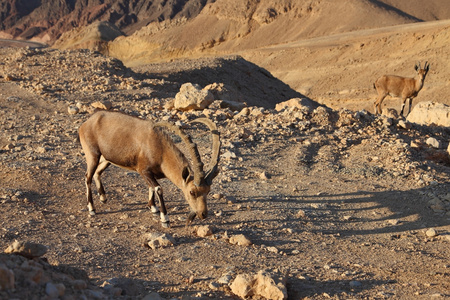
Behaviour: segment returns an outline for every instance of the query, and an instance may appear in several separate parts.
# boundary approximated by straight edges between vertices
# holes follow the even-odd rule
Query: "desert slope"
[[[143,0],[135,1],[119,0],[91,1],[85,0],[63,1],[54,0],[46,1],[26,1],[4,0],[0,5],[0,38],[27,39],[53,44],[63,33],[78,27],[87,26],[98,21],[107,21],[114,24],[126,33],[131,33],[149,23],[162,20],[196,16],[210,0],[199,0],[153,1]]]
[[[334,108],[347,108],[356,110],[365,109],[372,112],[372,106],[377,94],[372,86],[375,79],[384,74],[395,74],[412,78],[415,74],[414,65],[418,62],[428,61],[431,65],[424,87],[414,101],[414,105],[421,101],[434,101],[449,104],[450,83],[448,79],[450,75],[448,64],[450,36],[450,21],[438,21],[396,26],[348,33],[306,40],[264,48],[253,51],[243,51],[241,55],[254,63],[269,70],[272,74],[299,92],[311,98]],[[396,109],[400,108],[400,101],[388,97],[383,104]]]
[[[355,0],[343,0],[328,2],[314,1],[310,2],[298,1],[289,1],[275,2],[270,0],[241,2],[220,0],[205,7],[197,17],[183,22],[165,22],[164,25],[158,24],[151,24],[128,37],[121,37],[112,42],[110,46],[110,54],[127,62],[137,61],[146,62],[182,56],[196,56],[214,53],[230,53],[246,49],[253,49],[265,46],[295,41],[301,39],[371,28],[416,22],[418,19],[395,10],[390,10],[367,1]]]

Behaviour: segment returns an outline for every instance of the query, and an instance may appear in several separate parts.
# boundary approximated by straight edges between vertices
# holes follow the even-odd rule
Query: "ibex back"
[[[200,118],[193,121],[207,124],[212,134],[212,150],[210,170],[205,175],[197,146],[181,128],[167,122],[154,123],[118,112],[98,111],[79,127],[80,142],[85,153],[87,163],[86,182],[88,208],[90,215],[96,215],[92,199],[91,183],[94,178],[99,194],[101,202],[106,203],[105,191],[100,178],[102,173],[111,163],[123,168],[138,172],[146,181],[149,186],[149,205],[154,215],[159,213],[163,227],[169,227],[169,222],[161,188],[156,179],[167,178],[182,190],[183,194],[191,209],[188,219],[188,224],[197,216],[201,219],[207,218],[207,206],[206,201],[213,179],[218,173],[217,168],[219,160],[220,138],[215,124],[208,119]],[[184,155],[175,145],[171,138],[156,127],[166,127],[175,132],[185,142],[193,163],[193,167],[190,166],[189,162]],[[160,212],[156,206],[155,198],[160,202]]]
[[[374,108],[375,112],[381,114],[381,106],[382,102],[387,95],[395,97],[402,97],[402,105],[400,115],[403,115],[405,104],[407,99],[409,99],[409,106],[408,115],[411,110],[412,100],[419,92],[422,89],[426,75],[429,70],[429,64],[426,62],[423,69],[420,67],[420,63],[415,65],[415,69],[418,75],[414,78],[409,78],[392,75],[386,75],[382,76],[376,80],[373,87],[377,89],[378,97],[374,104]]]

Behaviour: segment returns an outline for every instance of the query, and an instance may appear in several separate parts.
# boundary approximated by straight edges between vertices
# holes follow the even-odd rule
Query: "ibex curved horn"
[[[197,146],[185,132],[180,127],[175,125],[171,123],[162,121],[155,124],[154,123],[154,127],[165,127],[171,130],[181,138],[186,145],[191,157],[193,161],[194,175],[194,183],[196,186],[200,186],[205,177],[203,169],[203,164],[201,160],[200,155],[198,151]]]
[[[216,177],[218,173],[217,169],[220,158],[220,144],[221,146],[220,138],[220,134],[217,129],[216,124],[209,119],[205,118],[198,118],[190,122],[193,123],[202,123],[206,125],[210,129],[212,136],[212,147],[211,160],[209,164],[205,179],[205,183],[208,185],[212,185],[212,180]]]

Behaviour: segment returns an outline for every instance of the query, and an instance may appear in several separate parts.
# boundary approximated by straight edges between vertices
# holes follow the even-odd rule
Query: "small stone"
[[[236,159],[237,157],[235,153],[230,151],[227,151],[223,154],[222,155],[223,158],[228,160],[232,159]]]
[[[296,216],[299,218],[303,218],[307,217],[307,215],[305,211],[301,209],[297,212]]]
[[[112,103],[109,101],[96,101],[98,102],[91,103],[91,106],[98,109],[108,110],[112,108]]]
[[[76,106],[69,106],[68,109],[68,113],[72,115],[77,114],[79,112],[79,108]]]
[[[167,234],[163,234],[154,232],[155,233],[150,233],[143,236],[145,242],[151,249],[155,250],[158,248],[160,248],[172,246],[176,243],[175,242],[174,238]]]
[[[437,138],[431,137],[426,140],[426,144],[434,148],[439,149],[442,147],[441,142],[436,139]]]
[[[401,222],[397,219],[390,219],[392,220],[388,220],[388,223],[392,225],[397,225]]]
[[[272,246],[270,246],[266,248],[269,252],[276,253],[280,252],[279,251],[276,247]]]
[[[236,244],[240,246],[250,246],[252,243],[246,236],[242,234],[237,234],[239,235],[234,235],[230,237],[229,242],[232,244],[236,245]]]
[[[267,173],[268,172],[264,171],[259,174],[259,178],[263,180],[267,180],[271,178],[270,177]]]
[[[350,281],[349,284],[351,287],[361,287],[362,285],[362,283],[358,281]]]
[[[398,127],[400,128],[407,129],[407,130],[411,129],[412,126],[410,122],[403,120],[399,120],[398,123]]]
[[[59,292],[57,288],[53,283],[49,282],[46,285],[45,290],[46,294],[51,298],[57,298],[59,295],[60,297]]]
[[[216,289],[220,288],[220,284],[216,282],[212,282],[210,283],[209,284],[209,288],[212,290],[218,290]]]
[[[18,254],[31,259],[36,257],[40,257],[47,253],[47,247],[43,245],[31,242],[15,241],[5,250],[5,253],[11,253]]]
[[[222,284],[227,285],[229,284],[232,278],[232,276],[230,275],[225,275],[223,276],[218,279],[218,283]]]
[[[199,226],[196,228],[196,232],[197,236],[202,237],[211,236],[213,233],[212,229],[210,225],[206,225],[202,226]]]
[[[435,229],[433,228],[429,228],[431,229],[428,229],[425,233],[427,237],[434,237],[438,235]]]

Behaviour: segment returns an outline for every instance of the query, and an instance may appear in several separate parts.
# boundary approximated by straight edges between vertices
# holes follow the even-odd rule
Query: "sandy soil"
[[[17,238],[45,244],[50,250],[45,256],[51,265],[72,267],[86,271],[92,283],[98,286],[108,282],[119,288],[121,293],[107,297],[121,299],[141,298],[153,291],[165,298],[237,299],[227,284],[219,283],[222,276],[265,271],[286,273],[289,299],[442,299],[449,297],[450,165],[446,150],[450,136],[448,128],[417,126],[404,130],[396,120],[364,113],[324,109],[278,112],[272,109],[251,108],[249,116],[242,116],[225,109],[210,109],[205,112],[173,112],[162,109],[163,104],[174,96],[183,82],[202,80],[194,62],[186,61],[183,67],[176,63],[155,76],[158,65],[142,66],[133,70],[126,69],[118,61],[84,50],[62,52],[48,49],[1,49],[0,105],[1,109],[0,128],[0,210],[0,248],[4,249]],[[84,181],[85,161],[77,137],[77,127],[90,116],[84,111],[93,101],[112,101],[113,108],[148,119],[165,119],[182,122],[207,113],[218,125],[223,144],[219,175],[214,182],[209,200],[209,218],[184,227],[188,208],[180,192],[169,182],[161,180],[172,221],[172,228],[164,229],[147,208],[147,187],[139,175],[111,166],[103,176],[109,202],[102,206],[95,196],[98,215],[91,218],[86,210]],[[152,232],[168,233],[176,240],[175,246],[153,250],[144,246],[143,235]],[[0,297],[22,298],[45,297],[45,288],[38,284],[31,289],[19,288],[12,291],[0,291]],[[201,153],[208,153],[209,136],[202,131],[186,129],[199,144]],[[254,243],[247,247],[230,244],[228,237],[242,233]],[[212,225],[213,235],[200,238],[195,232],[195,225]],[[255,85],[280,86],[280,80],[264,75]],[[442,149],[434,149],[425,143],[430,136],[442,141]],[[199,69],[213,73],[218,62],[213,60]],[[69,115],[68,108],[79,103],[80,112]],[[327,92],[323,87],[322,93],[311,86],[311,96]]]

